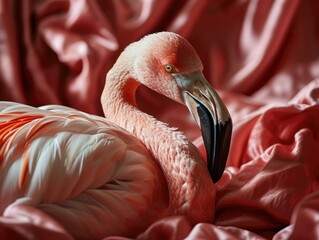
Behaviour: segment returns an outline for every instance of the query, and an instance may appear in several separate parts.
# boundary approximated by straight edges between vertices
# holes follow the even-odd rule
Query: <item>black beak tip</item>
[[[232,122],[230,118],[223,122],[214,121],[210,113],[204,105],[197,101],[198,105],[197,109],[200,120],[201,126],[201,131],[206,150],[207,161],[208,169],[214,183],[218,182],[222,176],[225,168],[228,156],[231,138],[232,132]]]
[[[223,123],[218,123],[214,125],[215,130],[213,136],[214,138],[213,149],[209,151],[211,151],[210,156],[207,155],[207,159],[208,167],[209,171],[214,183],[218,182],[222,176],[223,172],[224,172],[227,161],[229,150],[231,139],[232,129],[232,125],[231,118]],[[208,150],[206,147],[206,151],[208,155],[207,149]]]

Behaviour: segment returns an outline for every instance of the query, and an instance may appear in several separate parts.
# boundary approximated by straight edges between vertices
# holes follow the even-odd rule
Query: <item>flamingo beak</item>
[[[212,178],[215,183],[220,179],[224,171],[227,160],[231,138],[232,130],[232,123],[230,115],[226,107],[217,93],[207,81],[201,72],[192,72],[194,73],[184,75],[177,73],[173,74],[183,97],[184,102],[188,108],[194,119],[200,127],[206,151],[208,169]]]

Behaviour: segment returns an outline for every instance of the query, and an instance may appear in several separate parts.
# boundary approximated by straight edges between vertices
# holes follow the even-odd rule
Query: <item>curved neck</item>
[[[213,209],[215,189],[204,162],[200,157],[200,155],[196,147],[188,141],[186,137],[180,132],[170,127],[166,124],[145,113],[140,111],[136,106],[135,99],[135,92],[139,84],[134,80],[134,76],[128,71],[118,71],[113,68],[108,74],[105,87],[102,96],[102,101],[103,109],[106,119],[112,121],[121,127],[125,129],[142,141],[150,152],[161,168],[167,183],[169,194],[169,214],[178,214],[192,215],[191,218],[198,218],[202,221],[202,216],[198,217],[198,214],[202,215],[200,208],[204,208],[203,212],[209,212]],[[197,206],[203,202],[209,206]],[[191,210],[191,214],[189,208],[195,206],[195,204],[197,209]],[[209,214],[211,218],[214,214]],[[210,209],[205,208],[210,206]]]

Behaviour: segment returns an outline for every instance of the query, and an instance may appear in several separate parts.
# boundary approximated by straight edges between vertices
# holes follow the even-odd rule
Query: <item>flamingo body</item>
[[[20,104],[7,102],[1,102],[0,109],[1,162],[0,169],[0,213],[2,214],[8,205],[26,201],[53,217],[73,235],[78,239],[83,238],[100,238],[105,235],[120,234],[133,236],[161,215],[155,209],[164,209],[167,204],[167,195],[162,174],[159,167],[155,163],[148,151],[141,142],[126,131],[100,117],[87,114],[70,108],[59,106],[46,106],[39,108],[35,108]],[[148,209],[154,209],[158,216],[152,216]],[[139,221],[143,224],[134,224]]]

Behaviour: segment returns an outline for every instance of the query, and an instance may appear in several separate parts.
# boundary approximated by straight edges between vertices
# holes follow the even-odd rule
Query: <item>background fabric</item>
[[[319,15],[319,3],[315,0],[304,1],[298,0],[285,1],[247,0],[200,0],[173,1],[167,0],[106,1],[64,0],[11,1],[0,0],[0,100],[20,102],[35,106],[58,104],[69,106],[93,114],[102,115],[100,97],[105,81],[105,76],[125,46],[149,33],[161,31],[172,31],[180,34],[189,40],[203,60],[205,78],[218,90],[230,111],[235,126],[227,168],[222,178],[218,183],[215,223],[192,226],[184,217],[171,217],[155,223],[137,237],[141,239],[155,239],[160,236],[175,239],[202,239],[262,239],[266,238],[281,239],[319,239],[319,197],[318,193],[319,179]],[[50,235],[54,239],[73,239],[62,227],[47,216],[39,219],[41,213],[29,216],[24,209],[17,207],[9,210],[0,219],[0,234],[11,239],[30,239]],[[184,107],[142,87],[138,92],[138,103],[141,109],[183,130],[203,152],[199,131]],[[15,221],[7,221],[8,216]]]

